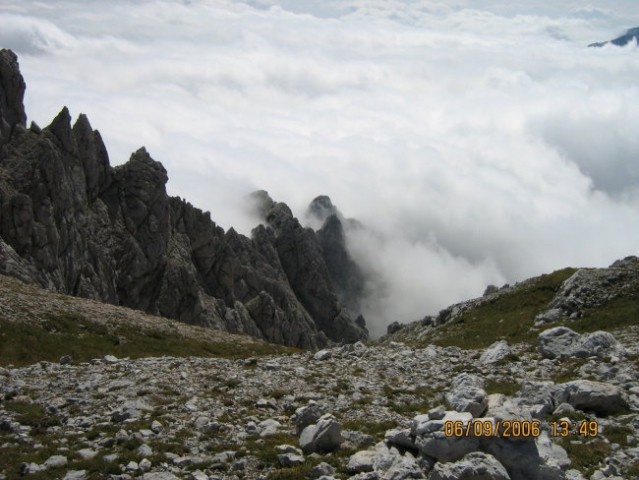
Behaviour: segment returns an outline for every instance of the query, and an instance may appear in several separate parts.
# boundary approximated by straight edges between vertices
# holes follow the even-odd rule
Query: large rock
[[[371,449],[357,452],[350,457],[347,468],[352,473],[375,472],[380,479],[389,480],[420,479],[425,478],[414,456],[410,452],[406,452],[403,456],[395,447],[388,447],[384,442],[380,442]]]
[[[586,380],[578,380],[559,385],[554,395],[556,405],[565,402],[571,405],[577,409],[594,412],[600,415],[611,415],[625,411],[629,408],[628,400],[624,391],[620,388],[611,384]]]
[[[451,383],[451,387],[446,395],[446,399],[452,409],[461,412],[470,412],[474,417],[478,417],[482,416],[488,406],[487,395],[483,387],[483,380],[474,374],[462,373],[455,378]]]
[[[484,351],[480,357],[480,362],[488,365],[496,363],[506,359],[511,355],[512,355],[512,351],[507,341],[501,340],[496,342],[491,345]]]
[[[299,436],[307,426],[315,424],[326,412],[326,408],[317,403],[312,402],[305,406],[297,408],[292,418],[291,419],[296,428],[297,433]]]
[[[428,415],[419,415],[414,418],[411,430],[411,435],[415,438],[414,445],[421,454],[435,459],[441,462],[457,461],[467,454],[478,449],[479,445],[479,439],[473,436],[450,436],[446,435],[445,426],[446,422],[460,422],[464,425],[473,420],[472,414],[467,412],[461,412],[447,411],[443,417],[437,418],[433,418]]]
[[[367,338],[367,333],[340,304],[314,232],[301,227],[286,205],[273,202],[266,194],[260,200],[268,225],[257,226],[250,239],[230,229],[226,232],[212,221],[208,212],[203,212],[179,198],[166,195],[167,173],[162,164],[154,160],[145,148],[135,151],[126,163],[112,168],[100,135],[82,113],[74,124],[66,106],[47,127],[25,129],[23,98],[25,88],[15,54],[3,49],[0,53],[0,272],[64,293],[129,307],[190,323],[253,336],[278,343],[309,349],[322,348],[332,341],[349,342]]]
[[[482,438],[482,451],[489,453],[497,459],[506,469],[511,480],[564,480],[564,473],[561,467],[552,463],[546,463],[547,457],[542,457],[542,453],[547,453],[543,448],[541,452],[537,444],[537,439],[527,438],[517,442],[510,441],[509,439],[492,437],[490,438]]]
[[[491,455],[483,452],[472,452],[465,455],[460,461],[449,463],[436,463],[428,478],[431,480],[511,480],[504,466]]]
[[[307,426],[302,432],[300,438],[300,446],[304,453],[308,454],[317,452],[322,453],[332,452],[338,449],[343,441],[341,433],[341,426],[332,414],[325,414],[319,420],[317,424]]]
[[[543,357],[552,359],[569,357],[584,358],[609,354],[613,353],[619,349],[619,344],[613,335],[608,332],[603,331],[599,331],[582,335],[564,326],[559,326],[544,331],[539,334],[539,350]]]

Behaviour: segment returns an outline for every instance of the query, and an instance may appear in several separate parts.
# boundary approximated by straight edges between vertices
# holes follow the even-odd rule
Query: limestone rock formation
[[[539,349],[541,354],[546,358],[568,357],[583,358],[594,356],[610,355],[619,351],[619,344],[615,338],[611,333],[603,331],[598,331],[581,335],[566,327],[561,326],[549,329],[540,333],[539,338]]]
[[[308,207],[307,215],[320,222],[322,226],[317,232],[317,238],[322,250],[322,254],[328,270],[331,281],[341,302],[355,315],[361,315],[361,302],[364,292],[365,278],[360,268],[350,255],[346,244],[345,226],[354,222],[345,219],[328,196],[322,195],[315,198]]]
[[[263,200],[268,226],[257,226],[250,239],[230,229],[226,232],[211,220],[210,214],[166,193],[167,171],[142,147],[124,164],[112,168],[101,136],[81,114],[74,124],[65,106],[48,127],[25,129],[26,118],[22,104],[25,87],[14,53],[2,49],[0,62],[0,272],[58,291],[140,310],[145,312],[303,348],[319,348],[333,342],[353,342],[367,337],[367,330],[353,320],[338,299],[314,233],[303,228],[285,204]]]
[[[325,251],[317,237],[322,238],[321,229],[317,236],[312,229],[303,227],[286,204],[273,201],[267,192],[261,191],[252,194],[258,212],[263,215],[264,220],[273,233],[272,243],[280,263],[297,297],[315,321],[319,329],[327,335],[331,340],[353,342],[367,337],[367,332],[364,326],[351,320],[350,313],[339,300],[333,285],[340,289],[340,284],[332,279],[328,266],[330,262],[325,261]],[[340,265],[334,264],[334,273],[340,270]]]
[[[0,152],[2,147],[8,140],[14,130],[24,128],[26,124],[26,116],[23,104],[23,99],[26,87],[23,78],[19,73],[17,57],[11,50],[2,50],[0,53]]]

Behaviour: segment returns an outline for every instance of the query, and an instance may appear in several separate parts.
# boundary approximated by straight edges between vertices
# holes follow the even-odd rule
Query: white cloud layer
[[[169,191],[208,211],[223,226],[249,233],[252,223],[240,214],[239,197],[261,187],[302,215],[305,205],[317,194],[329,194],[342,211],[382,233],[381,237],[357,231],[348,240],[365,268],[382,276],[371,283],[366,312],[377,335],[392,321],[410,321],[431,314],[453,302],[481,294],[487,283],[511,282],[566,266],[602,266],[626,255],[639,254],[639,87],[638,46],[585,48],[591,42],[610,39],[639,24],[639,6],[635,0],[576,2],[493,0],[398,0],[166,1],[4,0],[0,6],[0,46],[16,50],[27,82],[26,113],[43,126],[66,104],[75,116],[84,111],[105,139],[113,164],[121,163],[142,144],[169,170]]]

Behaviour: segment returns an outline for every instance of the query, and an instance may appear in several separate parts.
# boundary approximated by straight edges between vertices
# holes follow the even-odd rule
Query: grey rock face
[[[460,412],[448,411],[442,419],[432,419],[427,415],[421,415],[414,418],[411,431],[411,435],[415,438],[415,446],[421,454],[434,458],[438,461],[443,462],[457,461],[467,454],[479,448],[479,439],[472,436],[447,436],[445,432],[445,426],[446,422],[461,422],[464,426],[474,418],[469,412]]]
[[[351,257],[347,248],[344,227],[346,221],[328,196],[319,196],[312,201],[308,208],[307,215],[322,225],[317,232],[317,240],[321,247],[323,257],[327,267],[331,281],[341,302],[355,315],[361,314],[361,300],[364,294],[364,276],[361,270]]]
[[[581,335],[566,327],[560,326],[543,331],[539,336],[539,349],[541,354],[546,358],[570,357],[583,358],[613,353],[618,350],[619,346],[617,341],[613,335],[608,332],[602,331],[593,332],[588,334]]]
[[[471,452],[458,461],[451,463],[437,463],[429,476],[429,480],[511,480],[511,479],[504,467],[491,455],[481,452]]]
[[[605,304],[619,295],[633,291],[639,284],[639,278],[637,266],[637,257],[631,256],[613,263],[610,267],[594,269],[590,268],[583,268],[578,270],[569,278],[565,281],[549,306],[550,310],[559,309],[565,317],[580,316],[584,309],[597,307]]]
[[[305,454],[317,452],[331,452],[337,450],[343,441],[341,434],[341,426],[331,414],[326,414],[321,417],[316,425],[310,425],[303,430],[300,439],[300,446]]]
[[[319,328],[330,340],[352,342],[367,338],[368,334],[366,329],[353,320],[346,308],[342,305],[334,291],[328,268],[322,254],[322,249],[314,232],[309,228],[304,229],[285,204],[273,202],[265,192],[257,192],[253,197],[261,199],[262,203],[257,210],[265,212],[264,219],[273,233],[271,241],[283,270],[296,296]]]
[[[576,380],[565,384],[559,385],[559,390],[555,393],[556,403],[560,403],[564,402],[568,403],[577,409],[596,412],[601,415],[609,415],[618,413],[627,410],[629,407],[627,397],[623,390],[616,386],[611,384],[586,380]]]
[[[2,147],[8,140],[14,130],[20,127],[25,127],[26,123],[26,115],[24,110],[23,101],[26,85],[19,71],[19,67],[17,57],[11,50],[2,49],[0,52],[0,159],[2,159]]]
[[[129,162],[112,169],[99,132],[93,129],[85,115],[80,115],[74,125],[65,106],[47,128],[24,129],[26,119],[22,102],[25,87],[14,53],[4,49],[0,55],[0,272],[53,290],[133,308],[186,322],[249,335],[274,342],[308,349],[324,347],[330,340],[351,342],[368,337],[365,329],[352,320],[339,303],[314,234],[302,228],[286,206],[262,197],[261,203],[271,226],[255,228],[251,239],[219,227],[204,213],[183,200],[166,194],[167,171],[143,147],[131,155]]]
[[[481,417],[486,410],[488,406],[487,394],[483,388],[483,382],[481,378],[472,374],[462,373],[453,380],[450,390],[446,395],[446,400],[453,409],[460,412],[469,412],[475,417]]]
[[[480,361],[485,364],[493,364],[508,358],[512,354],[512,350],[508,344],[505,340],[501,340],[496,342],[487,348],[482,354],[480,358]]]

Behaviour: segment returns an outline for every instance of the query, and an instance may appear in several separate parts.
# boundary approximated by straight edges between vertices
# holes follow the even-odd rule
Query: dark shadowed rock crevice
[[[92,128],[87,117],[81,114],[74,124],[65,106],[47,128],[27,128],[23,104],[25,87],[14,53],[4,49],[0,53],[0,272],[61,292],[128,307],[190,323],[253,336],[275,342],[303,348],[319,348],[333,342],[353,342],[367,337],[366,329],[354,322],[337,298],[314,233],[302,227],[285,204],[268,201],[261,203],[268,222],[254,230],[250,239],[230,229],[226,232],[212,221],[208,212],[203,212],[182,199],[167,196],[168,172],[142,147],[124,164],[112,168],[100,133]]]

